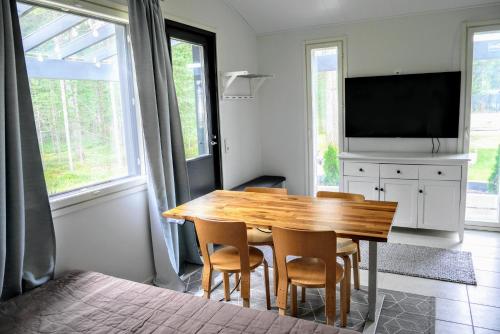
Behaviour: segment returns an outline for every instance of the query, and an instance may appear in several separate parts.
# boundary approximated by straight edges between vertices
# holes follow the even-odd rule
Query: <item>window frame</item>
[[[464,24],[463,29],[462,58],[461,64],[462,76],[462,88],[463,96],[462,100],[463,104],[463,117],[461,117],[462,125],[460,128],[461,132],[462,145],[460,146],[464,153],[468,153],[470,148],[470,126],[472,114],[471,104],[472,94],[473,44],[473,37],[474,33],[495,30],[500,30],[500,20],[488,20],[490,21],[476,22],[468,22]],[[500,221],[500,215],[499,218],[499,222],[494,223],[478,221],[465,221],[465,227],[468,229],[472,229],[494,231],[500,231],[499,223]],[[465,182],[468,183],[468,176]]]
[[[343,37],[305,41],[304,45],[305,55],[305,61],[306,93],[306,101],[307,105],[306,110],[305,124],[307,125],[306,132],[306,150],[307,156],[305,169],[306,173],[306,195],[314,196],[315,187],[314,162],[313,113],[312,87],[311,76],[311,52],[313,49],[333,47],[338,47],[339,53],[338,65],[342,66],[342,70],[338,74],[339,105],[338,118],[339,129],[338,130],[339,136],[338,140],[339,150],[339,154],[348,150],[348,143],[344,137],[345,129],[344,119],[345,117],[345,102],[344,83],[347,76],[347,39]],[[340,170],[343,169],[339,164]]]
[[[59,216],[78,209],[87,202],[93,201],[103,197],[115,196],[136,191],[144,191],[146,188],[147,178],[145,168],[145,162],[144,143],[141,119],[139,110],[135,77],[135,73],[132,56],[132,48],[129,35],[130,30],[129,28],[128,13],[125,7],[111,3],[104,5],[95,4],[90,2],[84,1],[59,0],[55,1],[47,0],[22,0],[21,2],[32,5],[65,12],[68,13],[101,20],[107,22],[124,26],[125,30],[125,37],[127,60],[127,66],[125,70],[129,79],[128,85],[130,104],[130,115],[125,115],[135,124],[131,124],[135,132],[133,135],[137,152],[134,156],[138,157],[137,175],[131,175],[94,184],[73,189],[66,192],[50,195],[49,200],[53,216]]]

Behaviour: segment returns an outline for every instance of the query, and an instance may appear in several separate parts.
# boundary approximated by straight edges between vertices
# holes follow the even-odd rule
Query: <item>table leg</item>
[[[368,285],[368,313],[363,332],[365,334],[371,334],[376,332],[377,325],[381,310],[384,298],[383,294],[378,295],[377,286],[377,247],[378,243],[370,240],[369,245],[369,262]]]
[[[368,316],[367,320],[374,321],[375,319],[375,312],[377,301],[377,242],[369,241],[369,273],[368,284],[368,303],[369,309]]]

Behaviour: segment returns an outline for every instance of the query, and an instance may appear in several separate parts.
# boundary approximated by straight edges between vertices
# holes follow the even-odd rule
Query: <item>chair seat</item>
[[[350,239],[337,238],[337,254],[338,256],[349,255],[356,253],[358,251],[356,243]]]
[[[213,269],[222,272],[240,272],[240,257],[237,248],[229,246],[220,249],[213,253],[210,257],[210,261],[212,265]],[[258,249],[254,247],[249,247],[250,271],[256,268],[263,263],[264,257],[263,253]]]
[[[317,259],[307,258],[298,258],[292,260],[287,263],[287,269],[288,277],[293,285],[316,288],[324,287],[326,283],[325,270],[325,266],[323,262]],[[337,263],[336,266],[336,282],[338,283],[342,280],[344,272],[343,267]]]
[[[248,244],[251,245],[271,245],[273,244],[273,240],[271,231],[269,230],[253,228],[249,228],[251,229],[247,229],[247,234]],[[269,231],[269,233],[265,232],[262,231]]]

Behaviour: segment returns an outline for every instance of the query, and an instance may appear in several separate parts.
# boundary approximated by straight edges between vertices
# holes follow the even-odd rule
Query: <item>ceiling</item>
[[[262,34],[279,31],[321,25],[405,15],[470,7],[492,4],[500,4],[500,0],[223,0],[229,5],[239,12],[258,34]]]

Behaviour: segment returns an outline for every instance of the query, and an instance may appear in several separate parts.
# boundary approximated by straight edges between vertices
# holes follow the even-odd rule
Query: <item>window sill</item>
[[[50,198],[50,204],[53,218],[59,217],[104,201],[117,198],[140,191],[146,190],[147,178],[143,175],[141,176],[131,177],[82,189],[71,193],[55,196]]]

